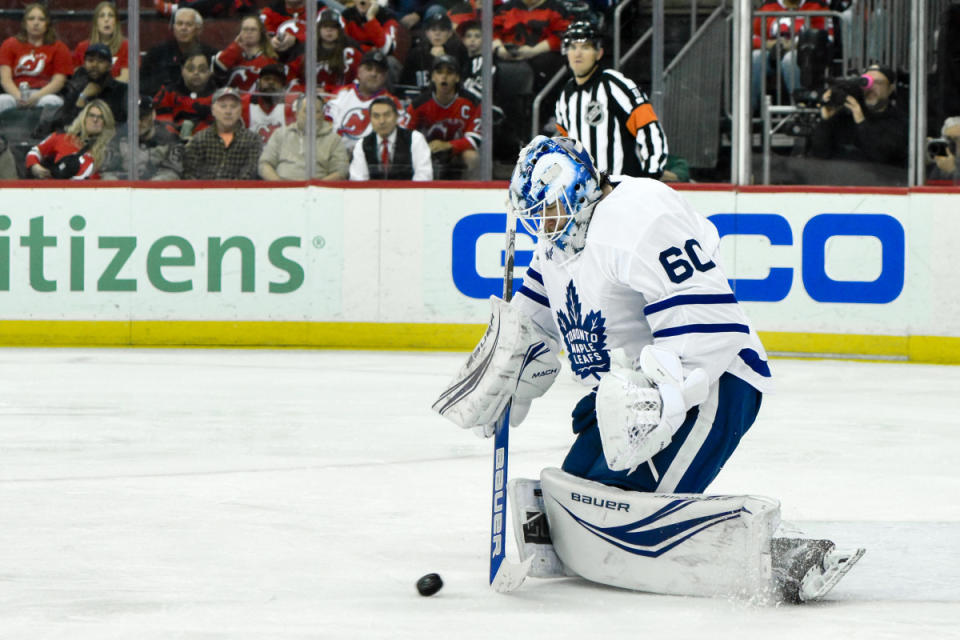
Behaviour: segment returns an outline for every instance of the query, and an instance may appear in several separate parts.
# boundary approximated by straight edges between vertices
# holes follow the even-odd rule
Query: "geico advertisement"
[[[77,190],[56,191],[34,190],[19,205],[6,196],[0,207],[0,302],[6,319],[211,319],[302,320],[316,317],[337,318],[341,308],[342,215],[338,192],[326,194],[327,206],[321,207],[303,192],[244,190]]]
[[[721,255],[729,283],[759,329],[769,331],[903,334],[915,327],[915,302],[939,296],[930,291],[932,275],[924,270],[914,271],[909,279],[909,196],[832,194],[742,194],[689,191],[682,194],[717,227],[721,237]],[[499,294],[502,287],[505,213],[479,210],[459,218],[451,232],[453,262],[450,276],[459,294],[476,300]],[[526,266],[531,260],[535,241],[518,225],[514,290],[518,289]]]

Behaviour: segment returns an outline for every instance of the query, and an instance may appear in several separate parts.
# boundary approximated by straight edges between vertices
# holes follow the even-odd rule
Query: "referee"
[[[666,163],[668,151],[666,138],[651,104],[634,82],[616,70],[599,68],[598,63],[603,54],[601,36],[594,26],[586,21],[577,21],[570,25],[563,37],[563,50],[574,77],[565,86],[556,104],[556,118],[559,134],[579,140],[594,158],[598,170],[614,175],[621,174],[636,177],[661,178]]]

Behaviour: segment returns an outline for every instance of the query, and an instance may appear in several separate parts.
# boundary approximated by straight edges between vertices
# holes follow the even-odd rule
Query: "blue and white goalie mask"
[[[602,195],[599,175],[589,154],[578,141],[570,138],[537,136],[520,153],[510,184],[508,205],[529,232],[551,243],[570,258],[583,249],[590,220],[595,205]]]

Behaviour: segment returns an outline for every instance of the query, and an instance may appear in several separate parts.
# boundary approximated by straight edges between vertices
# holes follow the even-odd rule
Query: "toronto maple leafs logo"
[[[610,367],[609,353],[606,349],[605,321],[599,311],[591,311],[583,318],[580,299],[572,281],[567,285],[565,303],[567,315],[561,310],[557,312],[558,324],[564,340],[573,372],[583,379],[593,376],[599,378],[599,373],[609,371]]]

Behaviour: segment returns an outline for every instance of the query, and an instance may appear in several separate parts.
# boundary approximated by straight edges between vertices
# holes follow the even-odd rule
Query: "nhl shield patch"
[[[580,299],[572,280],[567,286],[565,300],[565,309],[557,312],[558,325],[564,340],[573,372],[583,380],[591,376],[599,378],[599,373],[609,371],[610,367],[610,359],[609,352],[606,348],[605,321],[599,311],[591,311],[583,317]]]

